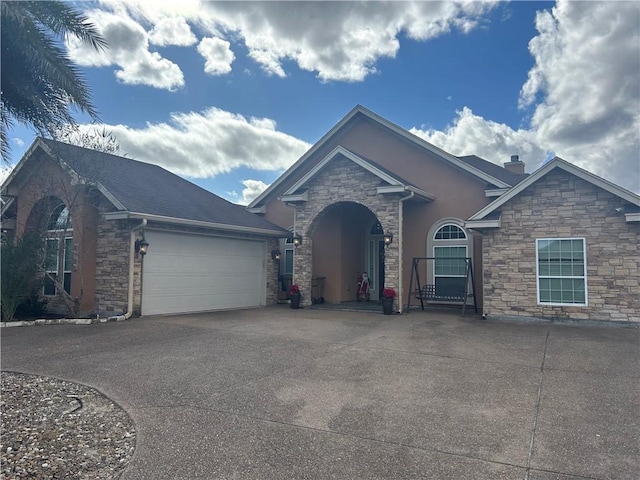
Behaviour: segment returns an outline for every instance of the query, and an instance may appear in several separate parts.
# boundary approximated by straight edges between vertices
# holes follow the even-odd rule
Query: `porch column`
[[[397,238],[394,233],[394,239],[392,243],[385,248],[385,283],[384,287],[394,289],[396,293],[396,297],[394,301],[394,311],[399,311],[401,303],[399,288],[400,283],[399,274],[400,271],[399,266],[399,242],[395,239]]]
[[[302,245],[294,249],[294,260],[293,283],[298,285],[302,294],[300,302],[300,307],[307,307],[312,305],[312,261],[313,243],[311,237],[304,237]]]
[[[399,217],[399,197],[391,199],[387,197],[388,201],[384,203],[374,211],[382,225],[384,232],[393,234],[393,242],[385,248],[385,288],[390,288],[394,289],[396,293],[396,297],[394,301],[394,311],[399,311],[401,304],[400,293],[399,289],[400,285],[400,243],[402,240],[402,235],[400,231],[401,225]]]

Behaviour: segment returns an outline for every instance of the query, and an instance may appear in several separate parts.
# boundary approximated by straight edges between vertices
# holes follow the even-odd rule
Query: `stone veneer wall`
[[[96,260],[96,310],[102,315],[116,315],[125,313],[127,309],[130,233],[132,228],[139,224],[140,220],[130,221],[121,220],[109,221],[102,219],[98,225],[98,240]],[[254,240],[263,240],[265,245],[266,297],[266,305],[275,304],[277,300],[277,263],[271,259],[271,250],[278,249],[278,239],[273,237],[262,237],[234,232],[233,237]],[[144,260],[141,256],[136,256],[134,260],[134,314],[139,315],[141,310],[141,272]],[[185,233],[211,234],[216,232],[199,228],[189,228],[166,225],[156,225],[150,222],[146,228],[160,227],[164,230]],[[229,236],[229,232],[217,232],[223,236]],[[148,248],[152,251],[153,245]]]
[[[300,305],[307,306],[311,304],[311,299],[313,268],[311,235],[318,221],[329,206],[341,202],[354,202],[367,207],[379,220],[385,232],[391,232],[397,237],[391,245],[387,247],[385,259],[385,287],[395,289],[398,293],[399,281],[399,251],[398,247],[399,221],[399,196],[394,194],[379,195],[376,189],[381,183],[380,179],[368,171],[346,158],[340,157],[334,159],[308,183],[308,201],[297,204],[295,211],[295,232],[303,235],[303,244],[294,251],[294,273],[293,282],[299,286],[303,294]],[[398,309],[400,299],[396,297],[395,308]]]
[[[517,316],[557,319],[640,322],[640,223],[634,222],[627,223],[623,214],[615,211],[626,203],[621,199],[594,185],[556,168],[517,196],[502,206],[501,228],[483,230],[484,312],[490,316],[504,317]],[[536,238],[556,238],[579,237],[586,239],[588,307],[537,305],[536,250]]]
[[[127,310],[130,234],[131,229],[135,224],[125,220],[107,221],[102,214],[97,227],[98,234],[96,252],[96,310],[99,315],[107,316],[124,314]],[[139,271],[140,258],[135,260]]]

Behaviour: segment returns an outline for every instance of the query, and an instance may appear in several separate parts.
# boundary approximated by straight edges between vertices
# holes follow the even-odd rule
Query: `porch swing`
[[[465,314],[468,296],[473,297],[474,313],[478,312],[474,277],[473,272],[472,259],[468,257],[412,257],[412,271],[406,307],[406,311],[410,312],[411,301],[414,297],[420,301],[421,309],[424,310],[425,303],[458,304],[462,305],[462,314]],[[425,278],[429,278],[426,271],[429,264],[432,268],[434,284],[422,284],[420,274],[421,265],[425,273]],[[436,266],[445,273],[449,272],[450,276],[440,275],[435,271]],[[462,262],[464,262],[463,275],[452,275],[461,271]],[[441,265],[436,265],[436,259]],[[469,292],[469,283],[472,287]]]

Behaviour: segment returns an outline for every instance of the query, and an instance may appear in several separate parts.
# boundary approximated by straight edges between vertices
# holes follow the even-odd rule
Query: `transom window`
[[[565,305],[587,305],[586,267],[585,240],[581,238],[569,238],[565,239],[536,239],[538,290],[538,303],[542,304]]]
[[[435,234],[434,239],[439,240],[462,239],[466,239],[467,237],[465,233],[459,226],[452,224],[448,224],[441,227]]]
[[[370,230],[370,235],[383,235],[384,233],[381,223],[377,220],[372,226]]]
[[[64,204],[60,204],[53,210],[49,218],[47,229],[49,231],[56,231],[63,230],[72,229],[71,219],[69,215],[69,210]]]

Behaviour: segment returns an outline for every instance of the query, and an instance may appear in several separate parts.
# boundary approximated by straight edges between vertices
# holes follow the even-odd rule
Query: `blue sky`
[[[517,153],[531,172],[553,153],[635,192],[640,192],[640,6],[637,2],[288,2],[230,2],[110,0],[75,4],[97,25],[111,47],[100,55],[72,40],[67,42],[70,57],[79,64],[89,84],[102,121],[120,141],[121,151],[136,159],[156,163],[232,201],[247,204],[358,103],[455,155],[475,154],[501,165]],[[15,162],[36,136],[26,127],[9,131]]]

